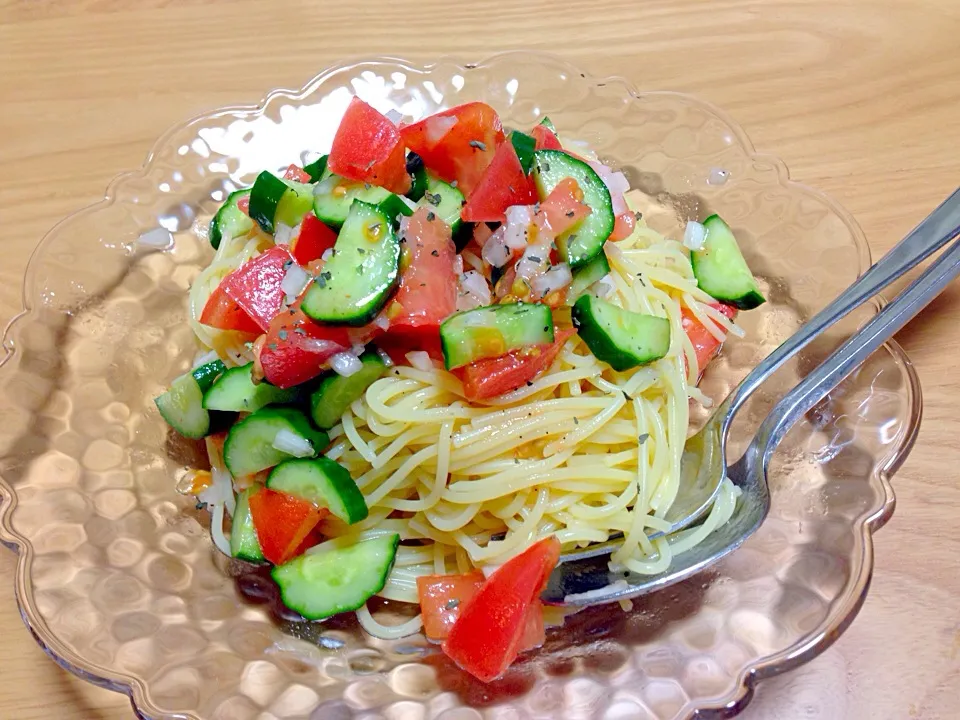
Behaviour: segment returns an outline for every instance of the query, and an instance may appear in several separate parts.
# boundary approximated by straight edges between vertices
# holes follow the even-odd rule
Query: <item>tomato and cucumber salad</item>
[[[333,530],[365,522],[371,512],[358,479],[326,453],[345,413],[398,363],[443,374],[464,402],[481,404],[536,390],[538,380],[573,342],[616,372],[659,361],[676,347],[670,320],[618,305],[609,298],[610,245],[634,233],[634,213],[624,211],[623,186],[610,169],[567,150],[549,121],[524,129],[505,128],[495,110],[483,102],[467,103],[410,123],[397,123],[357,97],[351,99],[327,154],[307,165],[262,172],[251,187],[231,193],[210,223],[209,240],[215,250],[238,239],[262,237],[264,248],[228,272],[210,294],[196,321],[246,342],[245,363],[234,357],[210,358],[176,380],[155,402],[166,421],[187,438],[215,438],[223,469],[237,486],[228,552],[239,560],[269,564],[285,604],[310,620],[358,609],[384,588],[402,539],[397,532],[372,532],[344,545]],[[550,535],[530,544],[489,575],[479,572],[422,576],[416,580],[424,633],[464,670],[487,682],[503,674],[519,653],[543,643],[544,627],[540,595],[560,556],[560,541]],[[713,308],[728,319],[764,301],[731,229],[716,215],[704,221],[705,236],[689,257],[699,287],[714,299]],[[685,308],[680,322],[701,371],[721,346],[714,332]]]

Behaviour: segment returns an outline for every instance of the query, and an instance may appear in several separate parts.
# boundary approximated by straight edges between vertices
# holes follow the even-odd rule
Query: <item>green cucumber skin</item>
[[[567,294],[568,304],[572,304],[595,283],[610,272],[610,267],[606,254],[602,251],[596,257],[573,273],[573,278]]]
[[[258,384],[252,382],[251,374],[253,362],[241,367],[232,368],[223,373],[204,394],[203,407],[209,410],[244,412],[254,412],[268,405],[292,403],[296,401],[301,393],[295,388],[281,389],[265,381]]]
[[[327,168],[328,155],[323,155],[316,160],[304,166],[303,169],[310,177],[311,182],[316,183],[325,175]]]
[[[462,222],[460,215],[466,201],[462,192],[456,187],[428,174],[424,194],[417,205],[433,212],[450,226],[452,234],[456,237],[463,231],[464,226],[472,227],[472,224]]]
[[[441,343],[446,369],[451,370],[492,355],[486,354],[481,347],[493,332],[498,332],[502,341],[502,354],[521,347],[551,343],[555,340],[551,310],[546,305],[526,303],[510,303],[483,307],[455,314],[443,322],[440,329]]]
[[[311,416],[316,426],[327,431],[338,423],[351,403],[363,396],[369,386],[382,376],[386,370],[386,365],[377,352],[367,351],[360,358],[363,367],[353,375],[346,377],[333,373],[328,374],[321,378],[317,387],[310,395]]]
[[[345,468],[334,461],[322,456],[316,458],[293,459],[282,462],[273,469],[267,481],[267,487],[279,491],[307,500],[322,507],[328,508],[334,516],[350,525],[364,520],[368,515],[368,509],[364,497],[349,473]]]
[[[250,193],[249,215],[266,233],[273,234],[278,223],[294,226],[298,224],[313,205],[313,186],[277,177],[268,171],[263,171],[257,178]]]
[[[414,202],[418,202],[423,196],[427,186],[427,173],[422,158],[411,150],[406,157],[406,168],[411,177],[411,188],[407,193],[407,197]]]
[[[513,131],[510,135],[510,140],[514,147],[521,165],[524,174],[529,175],[531,171],[534,161],[536,144],[536,140],[531,136],[520,131]]]
[[[236,236],[248,233],[254,227],[254,221],[237,207],[238,200],[250,195],[251,189],[243,189],[231,193],[212,219],[209,230],[209,241],[214,250],[218,249],[226,231],[232,236]]]
[[[317,454],[329,444],[329,439],[326,433],[314,429],[303,413],[291,408],[275,407],[266,407],[248,416],[231,427],[224,444],[224,460],[230,473],[236,478],[253,474],[277,465],[291,456],[273,447],[273,441],[279,429],[287,429],[309,440]]]
[[[192,373],[187,373],[175,379],[168,390],[154,400],[156,407],[166,422],[181,435],[190,439],[200,439],[209,434],[211,424],[210,413],[202,407],[203,391]]]
[[[532,174],[541,200],[545,199],[558,183],[566,177],[571,177],[576,180],[584,194],[583,202],[591,208],[591,213],[574,228],[558,236],[557,243],[559,254],[574,270],[587,264],[602,251],[604,243],[613,231],[615,220],[610,193],[603,181],[590,166],[560,150],[536,150]]]
[[[375,206],[355,200],[337,239],[332,257],[325,264],[323,272],[311,283],[304,296],[301,307],[310,318],[322,322],[359,326],[370,322],[383,306],[396,285],[399,275],[400,242],[389,218]],[[371,242],[369,230],[376,226],[376,239]]]
[[[237,499],[236,509],[232,521],[230,543],[232,557],[250,562],[264,562],[265,560],[253,523],[249,505],[249,497],[260,488],[256,486],[241,491]]]
[[[580,336],[597,359],[607,363],[615,370],[622,371],[658,360],[666,355],[670,347],[670,320],[625,310],[590,295],[583,295],[575,303],[572,310],[573,323]]]
[[[200,388],[201,392],[206,393],[215,382],[227,369],[222,360],[217,359],[208,363],[206,363],[192,370],[191,373]]]
[[[348,547],[324,549],[325,543],[273,570],[271,575],[279,587],[281,598],[285,605],[310,620],[320,620],[340,613],[359,609],[371,597],[382,590],[394,563],[399,542],[399,535],[393,534],[362,541]]]
[[[329,174],[320,181],[314,189],[314,198],[313,207],[315,215],[334,230],[340,230],[348,216],[354,200],[358,200],[372,205],[376,205],[382,202],[393,194],[381,187],[349,180],[334,174]],[[337,188],[342,188],[346,191],[342,193],[337,192]]]
[[[733,305],[741,310],[753,309],[766,302],[740,250],[734,234],[727,224],[717,215],[712,215],[702,223],[708,232],[701,250],[691,252],[691,264],[700,288],[716,299]]]

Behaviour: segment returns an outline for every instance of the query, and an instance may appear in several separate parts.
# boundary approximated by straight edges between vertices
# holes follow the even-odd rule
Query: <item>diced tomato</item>
[[[275,317],[266,335],[258,357],[266,380],[280,388],[289,388],[307,381],[319,375],[326,367],[327,362],[334,354],[348,350],[356,343],[367,343],[381,331],[377,326],[369,325],[358,328],[324,325],[315,322],[303,313],[298,302]]]
[[[471,222],[502,222],[506,220],[505,213],[506,209],[514,205],[531,205],[537,202],[538,196],[533,182],[524,172],[512,142],[504,142],[497,149],[490,164],[484,172],[461,212],[462,219]]]
[[[485,581],[485,577],[481,571],[477,570],[464,575],[441,575],[421,576],[417,578],[418,593],[425,633],[430,640],[444,640],[460,614],[461,607],[477,593]]]
[[[410,188],[411,181],[406,169],[404,143],[397,128],[389,119],[358,97],[353,97],[334,137],[327,164],[332,172],[353,180],[378,185],[398,194],[405,194]]]
[[[576,331],[570,328],[555,331],[555,341],[551,344],[545,344],[519,349],[498,357],[481,359],[453,371],[463,382],[464,394],[469,400],[480,400],[499,396],[516,389],[531,381],[552,364],[565,343]]]
[[[324,252],[333,247],[338,235],[328,226],[320,220],[312,213],[308,213],[301,223],[299,234],[293,240],[290,245],[290,251],[293,257],[300,265],[305,267],[310,263],[321,258]]]
[[[225,277],[216,290],[221,290],[250,318],[255,322],[259,330],[266,330],[283,305],[284,293],[280,285],[292,258],[286,246],[275,246],[248,261]],[[216,294],[216,291],[208,301],[201,316],[201,323],[208,324],[203,318],[212,319],[214,313],[221,311],[223,307],[219,305],[211,310],[208,316],[207,309]]]
[[[531,133],[536,142],[535,150],[548,149],[563,150],[562,146],[555,133],[546,126],[538,123],[533,129]]]
[[[531,607],[535,604],[550,574],[558,562],[561,545],[554,535],[536,543],[522,553],[509,560],[488,578],[474,597],[462,606],[460,615],[443,644],[444,652],[464,670],[483,681],[488,682],[500,676],[516,658],[523,640]]]
[[[447,182],[456,181],[461,191],[468,196],[478,184],[483,172],[492,160],[497,149],[504,139],[501,121],[493,108],[483,102],[472,102],[440,112],[400,129],[405,145],[421,156],[427,169]]]
[[[243,214],[249,215],[249,193],[240,198],[237,202],[237,207]]]
[[[222,283],[210,295],[203,309],[199,320],[202,324],[222,330],[233,330],[246,333],[260,334],[261,329],[257,322],[249,315],[226,293],[225,288]]]
[[[686,308],[682,308],[682,327],[693,345],[696,354],[698,369],[701,374],[707,364],[713,359],[722,343]],[[737,310],[734,306],[724,303],[717,303],[712,305],[716,309],[730,319],[735,318]]]
[[[286,170],[283,177],[286,179],[302,183],[309,183],[311,179],[309,174],[297,165],[291,163]]]
[[[533,601],[528,609],[525,622],[524,630],[519,643],[518,652],[522,652],[542,646],[545,641],[545,630],[543,614],[543,604],[538,598]]]
[[[554,188],[549,195],[541,204],[535,220],[541,231],[547,234],[550,238],[554,238],[578,224],[591,212],[591,208],[583,202],[583,192],[574,178],[564,178]]]
[[[625,239],[631,235],[636,225],[636,218],[633,212],[627,212],[616,216],[614,229],[608,239],[612,241],[617,241]]]
[[[319,508],[311,502],[280,492],[266,488],[262,488],[250,496],[249,503],[251,515],[256,535],[264,555],[269,562],[279,565],[294,557],[304,540],[322,518],[330,512],[325,508]]]
[[[427,346],[410,349],[439,349],[439,328],[441,323],[456,310],[457,276],[454,268],[456,248],[451,238],[451,231],[448,225],[424,208],[420,208],[408,219],[402,241],[402,268],[399,288],[385,312],[390,324],[388,335],[393,341],[413,341]]]

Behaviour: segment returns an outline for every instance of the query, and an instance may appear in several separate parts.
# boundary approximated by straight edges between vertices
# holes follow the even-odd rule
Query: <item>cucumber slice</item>
[[[280,590],[281,597],[285,605],[310,620],[319,620],[344,612],[358,609],[372,596],[383,589],[388,575],[393,566],[399,541],[399,534],[389,534],[339,548],[333,540],[323,543],[291,561],[273,569],[272,575]]]
[[[244,412],[254,412],[268,405],[290,403],[297,399],[299,392],[295,389],[281,389],[265,381],[258,384],[252,382],[251,374],[253,362],[241,367],[232,368],[223,373],[204,395],[203,407],[209,410]]]
[[[466,201],[462,192],[456,187],[428,174],[424,195],[418,203],[418,207],[425,207],[449,225],[455,242],[459,251],[460,247],[458,240],[465,232],[468,236],[472,231],[472,223],[464,223],[461,219],[460,214]]]
[[[328,374],[320,380],[319,385],[310,396],[311,415],[314,422],[321,429],[329,429],[338,423],[349,405],[362,396],[369,386],[383,375],[386,365],[378,353],[369,351],[359,357],[363,367],[352,375],[348,377],[333,373]]]
[[[256,221],[265,232],[272,234],[275,230],[276,224],[281,223],[292,226],[299,224],[303,217],[313,207],[313,186],[290,180],[281,179],[264,170],[257,178],[251,189],[249,211],[251,218]]]
[[[327,165],[328,155],[324,155],[314,161],[304,166],[304,171],[310,176],[311,182],[316,183],[327,174]]]
[[[302,309],[310,317],[321,322],[362,325],[372,320],[385,303],[397,282],[399,271],[400,244],[392,223],[385,213],[373,205],[355,199],[336,241],[332,257],[327,261],[322,272],[310,285],[303,298]]]
[[[560,181],[568,177],[575,179],[584,195],[584,201],[591,209],[591,213],[578,225],[557,237],[556,241],[559,255],[574,269],[584,266],[602,250],[604,243],[613,231],[615,220],[610,194],[604,182],[589,165],[559,150],[537,150],[535,154],[533,176],[541,200],[545,199]]]
[[[510,138],[519,159],[524,174],[529,174],[533,165],[536,146],[536,140],[531,136],[516,130],[510,133]]]
[[[483,307],[455,314],[441,324],[440,335],[446,370],[451,370],[483,358],[499,356],[521,347],[539,344],[548,344],[554,342],[554,329],[550,308],[544,304],[510,303]]]
[[[315,188],[314,192],[313,207],[315,215],[326,224],[336,230],[340,229],[346,220],[354,200],[359,200],[372,205],[378,205],[393,193],[381,187],[345,179],[335,174],[331,174],[320,181]]]
[[[249,497],[258,490],[260,486],[253,486],[242,491],[237,498],[236,509],[232,521],[230,544],[232,557],[252,562],[263,562],[265,559],[255,531],[249,506]]]
[[[556,133],[556,129],[553,123],[548,116],[544,116],[542,120],[538,123],[545,126],[552,132]]]
[[[216,377],[225,371],[225,366],[222,361],[217,360],[205,364],[175,379],[168,390],[154,400],[159,411],[166,422],[184,437],[195,439],[204,437],[211,432],[211,415],[203,406],[203,394],[213,384]]]
[[[231,193],[212,219],[209,230],[209,242],[214,249],[218,249],[223,238],[229,238],[247,234],[254,227],[254,221],[237,207],[237,203],[243,198],[250,195],[251,189],[244,189]]]
[[[567,295],[568,304],[572,304],[595,283],[610,272],[610,267],[605,253],[601,251],[597,256],[573,273],[573,279],[569,287]]]
[[[666,319],[625,310],[591,295],[581,295],[572,308],[572,320],[580,336],[598,359],[609,364],[615,370],[622,371],[657,360],[665,356],[670,346],[670,322]]]
[[[325,457],[309,459],[293,459],[282,462],[273,469],[267,481],[267,487],[299,497],[329,509],[331,513],[344,522],[352,524],[367,518],[368,510],[364,497],[347,470],[336,462]]]
[[[417,153],[410,151],[407,156],[406,161],[406,169],[411,177],[411,189],[407,192],[406,196],[410,199],[415,202],[419,201],[423,196],[427,186],[427,175],[423,161]]]
[[[691,264],[700,288],[716,299],[732,304],[742,310],[753,309],[764,303],[765,299],[761,292],[753,275],[744,259],[732,230],[718,215],[712,215],[703,222],[707,232],[701,249],[691,253]]]
[[[287,430],[309,441],[316,453],[322,450],[329,442],[327,434],[314,429],[304,415],[295,409],[266,407],[248,416],[231,427],[224,444],[224,461],[229,471],[235,478],[256,473],[275,466],[293,456],[275,448],[273,444],[279,430]]]

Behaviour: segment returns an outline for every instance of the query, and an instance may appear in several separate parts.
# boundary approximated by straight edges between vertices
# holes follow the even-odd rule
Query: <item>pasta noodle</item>
[[[664,518],[678,494],[682,451],[688,434],[689,401],[709,402],[695,387],[699,372],[695,350],[682,328],[684,308],[721,341],[730,333],[742,334],[736,324],[710,306],[712,299],[699,289],[688,258],[679,242],[669,240],[640,222],[629,239],[607,245],[613,290],[604,298],[621,307],[670,319],[672,331],[669,354],[651,364],[618,373],[595,358],[576,334],[569,339],[551,367],[525,387],[481,404],[466,401],[458,377],[443,370],[396,366],[369,387],[364,396],[349,407],[329,434],[333,444],[326,454],[348,469],[366,498],[371,515],[355,526],[343,526],[334,542],[349,543],[388,532],[399,532],[402,544],[382,597],[417,602],[416,579],[419,575],[467,571],[476,566],[497,566],[542,536],[554,534],[567,546],[584,546],[623,532],[624,544],[611,556],[615,566],[646,575],[667,570],[674,554],[694,546],[731,516],[739,491],[727,482],[703,524],[666,537],[647,537],[670,527]],[[251,352],[231,334],[198,323],[206,299],[225,275],[271,244],[269,236],[259,235],[224,239],[209,267],[199,274],[190,292],[191,324],[202,345],[235,364],[251,360]],[[378,637],[397,637],[420,629],[419,617],[397,627],[382,626],[363,607],[356,613],[363,627]],[[469,266],[480,259],[464,254]]]

